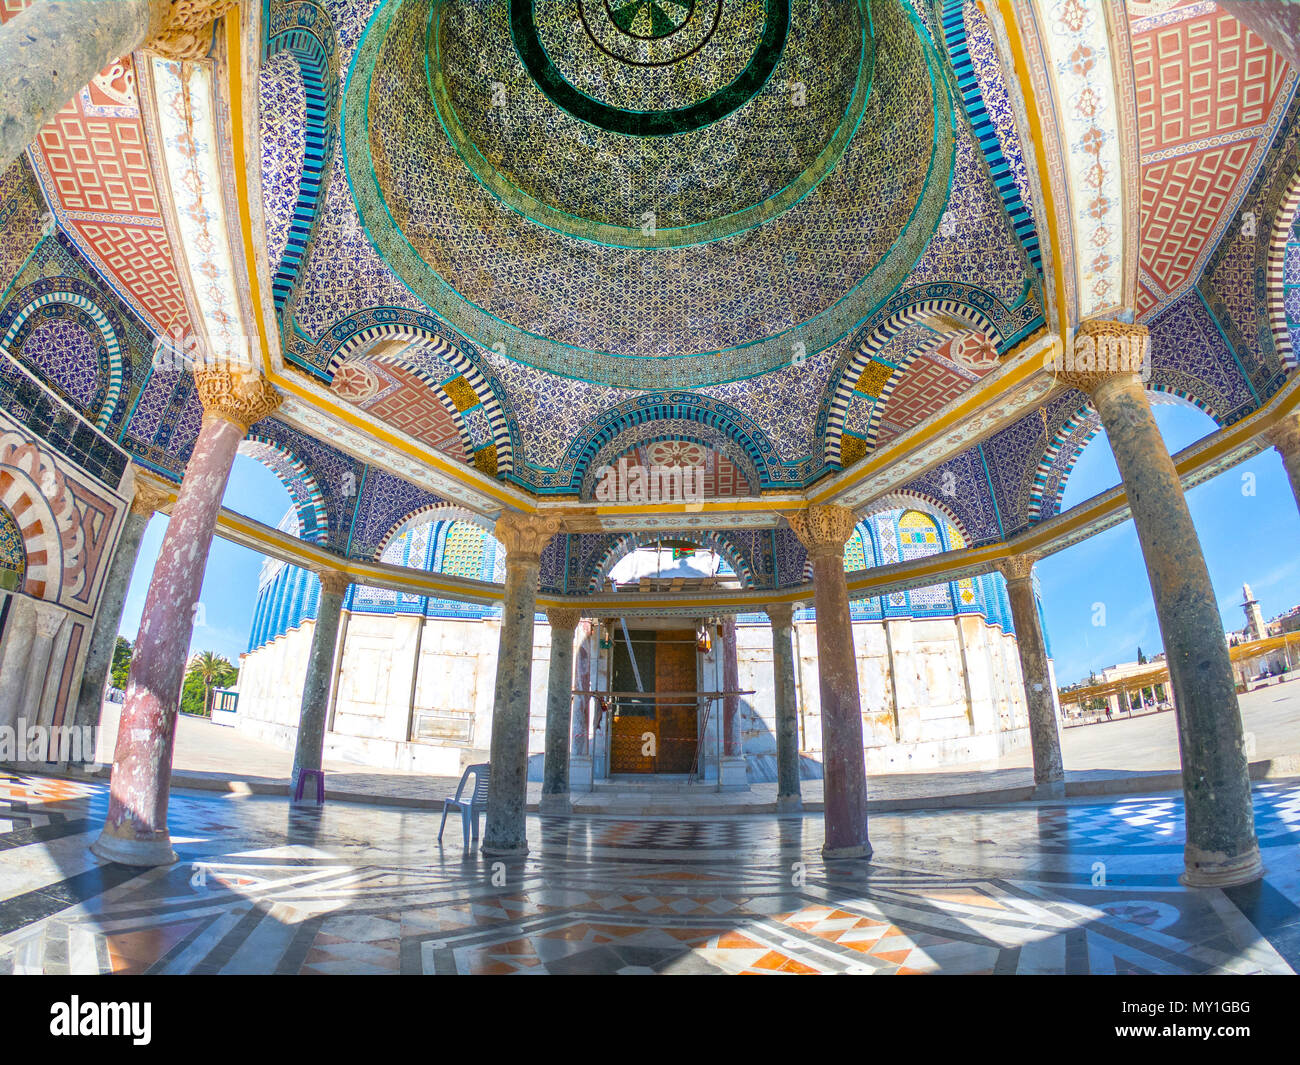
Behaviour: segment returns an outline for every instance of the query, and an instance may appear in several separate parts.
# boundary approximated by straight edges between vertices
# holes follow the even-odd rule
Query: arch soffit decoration
[[[400,340],[425,342],[429,352],[445,362],[468,383],[483,408],[491,429],[497,475],[506,477],[513,472],[515,452],[519,451],[515,421],[507,413],[504,389],[473,351],[472,346],[461,340],[450,341],[440,333],[436,322],[428,316],[397,308],[378,308],[338,323],[326,335],[337,344],[329,359],[327,372],[330,380],[349,359],[363,357],[382,341]],[[401,362],[399,354],[376,356],[376,361],[402,366],[430,387],[456,425],[467,453],[473,453],[472,444],[462,411],[438,380],[414,367]]]
[[[734,464],[745,478],[751,494],[758,494],[761,476],[750,455],[730,437],[723,433],[702,431],[704,427],[696,423],[665,422],[661,423],[665,428],[666,432],[649,434],[635,440],[627,439],[632,429],[626,430],[605,444],[588,463],[579,491],[581,499],[593,499],[599,470],[603,467],[616,465],[620,459],[635,449],[666,441],[682,441],[696,444],[723,456]]]
[[[299,0],[271,4],[261,61],[286,52],[295,59],[302,78],[305,96],[305,148],[297,200],[294,206],[286,247],[272,278],[272,295],[276,310],[282,314],[295,297],[330,179],[339,120],[338,110],[339,78],[336,33],[326,9],[310,0]],[[284,320],[293,320],[290,312]]]
[[[1300,235],[1294,230],[1300,219],[1300,169],[1292,175],[1275,217],[1268,250],[1267,271],[1267,309],[1276,351],[1283,368],[1289,370],[1300,367],[1300,359],[1294,349],[1285,301],[1287,290],[1300,288],[1300,276],[1292,276],[1289,282],[1287,276],[1288,249],[1294,249],[1300,255]],[[1300,316],[1297,316],[1296,326],[1300,327]]]
[[[251,433],[239,445],[238,452],[259,462],[274,473],[288,492],[298,515],[299,525],[299,538],[304,541],[323,545],[329,543],[330,533],[325,496],[317,479],[302,460],[281,444],[259,434]]]
[[[1018,330],[1012,328],[1013,316],[995,297],[972,286],[954,282],[917,287],[900,291],[863,326],[858,343],[849,347],[841,365],[832,372],[819,421],[819,433],[824,441],[824,462],[842,466],[842,443],[845,419],[857,385],[869,367],[873,367],[876,404],[871,423],[874,432],[884,405],[915,357],[948,339],[946,334],[939,335],[933,345],[921,345],[896,365],[882,358],[881,353],[889,341],[907,326],[927,318],[960,319],[974,331],[983,334],[1002,355]]]
[[[710,428],[735,445],[746,458],[744,463],[737,463],[751,480],[751,486],[755,491],[768,488],[792,486],[775,448],[759,426],[736,408],[718,399],[693,393],[669,392],[642,394],[601,412],[580,431],[565,453],[561,469],[570,475],[568,492],[580,492],[587,474],[598,456],[606,453],[606,445],[615,444],[628,431],[652,422],[662,421],[676,423],[671,439],[687,439],[675,427],[693,424]],[[693,443],[705,442],[692,436]]]
[[[434,503],[416,510],[399,520],[381,539],[374,552],[373,558],[376,562],[381,561],[384,554],[392,542],[409,530],[433,522],[447,522],[462,521],[478,525],[486,531],[490,536],[494,536],[494,523],[486,517],[462,507],[445,503]]]
[[[72,492],[50,455],[16,433],[2,433],[0,437],[0,502],[15,519],[22,537],[27,566],[24,589],[28,595],[50,602],[57,602],[64,595],[75,595],[83,589],[85,578],[84,535],[81,524],[81,514]]]
[[[627,534],[619,538],[599,557],[587,582],[587,590],[594,593],[600,589],[617,563],[638,548],[659,542],[666,539],[678,539],[695,544],[703,550],[714,550],[725,559],[735,572],[744,589],[756,587],[753,570],[743,553],[722,533],[689,530],[682,532],[640,532]]]
[[[1086,400],[1063,420],[1044,449],[1031,475],[1032,481],[1028,497],[1027,524],[1035,524],[1058,513],[1069,477],[1083,451],[1101,429],[1101,422],[1090,400]],[[1222,418],[1207,404],[1188,393],[1157,383],[1150,383],[1146,391],[1166,397],[1165,401],[1194,407],[1213,419],[1218,426],[1223,427]],[[1064,447],[1071,452],[1063,465],[1057,465]],[[1057,479],[1053,482],[1053,469],[1057,470]]]
[[[34,315],[43,308],[59,305],[71,307],[87,316],[94,324],[104,342],[108,365],[108,379],[100,409],[93,414],[94,425],[102,430],[108,427],[120,401],[124,380],[123,342],[109,316],[101,306],[80,288],[84,286],[49,288],[47,284],[38,282],[13,300],[13,317],[0,340],[0,353],[12,356],[12,347]]]

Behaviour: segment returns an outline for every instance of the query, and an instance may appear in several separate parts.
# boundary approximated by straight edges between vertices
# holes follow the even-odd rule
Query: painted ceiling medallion
[[[654,136],[681,133],[719,121],[749,101],[765,85],[781,57],[789,32],[790,0],[767,0],[760,6],[750,1],[726,6],[715,0],[696,22],[691,6],[684,3],[641,0],[612,9],[606,0],[577,0],[581,26],[591,45],[626,69],[614,73],[620,81],[630,74],[640,82],[652,67],[661,75],[666,71],[678,85],[691,84],[690,98],[673,107],[623,109],[578,86],[577,78],[591,70],[582,64],[584,47],[573,48],[570,13],[574,5],[566,0],[511,0],[511,28],[516,51],[535,83],[551,101],[575,117],[612,132],[635,136]],[[715,89],[711,82],[737,64],[740,70]],[[555,49],[557,36],[563,36],[565,50]],[[666,7],[677,15],[676,21],[665,12]],[[550,48],[542,37],[550,36]]]
[[[901,0],[704,0],[617,5],[617,0],[382,0],[355,52],[343,106],[344,158],[360,219],[386,263],[430,310],[474,342],[517,362],[578,379],[637,389],[688,388],[753,376],[817,353],[849,334],[907,277],[928,242],[946,202],[954,155],[952,110],[931,45]],[[558,94],[561,83],[619,122],[584,120]],[[743,102],[701,122],[702,113],[750,78]],[[673,116],[673,131],[649,136],[638,124],[649,114]],[[550,73],[538,74],[526,55],[536,43]]]

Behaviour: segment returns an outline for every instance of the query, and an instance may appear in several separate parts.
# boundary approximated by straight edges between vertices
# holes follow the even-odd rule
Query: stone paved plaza
[[[321,810],[294,810],[282,799],[177,792],[169,812],[179,863],[146,871],[101,863],[87,851],[107,807],[106,787],[30,776],[0,775],[0,973],[635,973],[1156,973],[1291,973],[1300,964],[1300,783],[1268,783],[1254,788],[1255,821],[1267,873],[1260,882],[1224,890],[1182,888],[1182,799],[1176,794],[875,816],[869,825],[875,853],[870,863],[821,861],[822,819],[814,815],[693,819],[527,818],[529,857],[497,866],[463,847],[459,822],[450,817],[442,846],[437,843],[439,813],[330,803]]]

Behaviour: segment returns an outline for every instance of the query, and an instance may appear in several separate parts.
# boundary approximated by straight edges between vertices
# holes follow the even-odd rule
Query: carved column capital
[[[856,525],[856,519],[852,511],[844,507],[832,504],[810,506],[806,510],[787,516],[787,521],[810,556],[831,553],[843,553],[844,545],[852,534]]]
[[[1150,376],[1150,341],[1147,326],[1113,321],[1091,320],[1079,323],[1072,345],[1052,367],[1058,380],[1091,395],[1106,382],[1131,375],[1141,377]]]
[[[581,619],[581,611],[576,608],[560,607],[562,608],[550,608],[546,610],[546,614],[550,628],[566,631],[573,632],[576,628]]]
[[[765,609],[773,628],[789,627],[793,622],[794,605],[790,603],[776,603],[768,605]]]
[[[193,372],[200,399],[206,415],[212,414],[241,426],[245,434],[253,424],[274,412],[281,405],[282,397],[261,374],[253,373],[238,373],[227,370],[196,367]]]
[[[64,610],[54,604],[41,601],[34,602],[35,624],[37,635],[46,639],[53,639],[61,627],[66,615]]]
[[[999,560],[996,564],[997,568],[1008,582],[1032,579],[1034,565],[1040,560],[1041,556],[1029,553],[1025,553]]]
[[[343,571],[326,568],[316,571],[323,592],[341,596],[345,594],[352,581],[351,577]]]
[[[1300,412],[1294,412],[1287,415],[1275,425],[1262,434],[1264,439],[1273,446],[1286,458],[1300,457]]]
[[[532,515],[511,511],[502,514],[494,528],[494,536],[506,549],[508,562],[518,559],[538,561],[542,551],[553,536],[560,530],[561,520],[554,516]]]
[[[237,0],[173,0],[169,2],[154,3],[153,35],[146,42],[144,47],[172,60],[199,60],[206,56],[212,44],[212,23],[236,6]]]
[[[134,495],[130,505],[130,512],[147,518],[166,507],[170,501],[170,495],[164,487],[155,481],[149,480],[137,473],[134,486]]]

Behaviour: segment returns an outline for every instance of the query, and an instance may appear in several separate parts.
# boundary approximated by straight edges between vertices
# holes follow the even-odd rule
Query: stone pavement
[[[1181,789],[1175,719],[1171,712],[1063,729],[1062,740],[1068,797]],[[207,721],[183,716],[177,726],[173,787],[278,795],[287,795],[292,753]],[[994,762],[971,764],[940,771],[875,774],[868,779],[872,812],[1028,800],[1033,789],[1029,748],[1022,748]],[[1252,751],[1252,775],[1258,780],[1300,775],[1300,682],[1257,689],[1241,697],[1242,714]],[[631,815],[703,815],[775,811],[776,784],[758,782],[749,792],[722,794],[711,791],[646,795],[593,792],[574,801],[579,812]],[[327,794],[332,800],[439,808],[443,797],[455,792],[457,779],[395,770],[382,770],[327,759]],[[110,759],[116,736],[116,716],[109,704],[99,742],[101,760]],[[822,781],[806,780],[801,784],[806,810],[821,810]],[[541,783],[529,782],[529,810],[536,810]]]
[[[1181,794],[884,814],[871,818],[871,861],[822,861],[823,824],[818,814],[705,818],[527,818],[528,857],[496,862],[465,846],[456,818],[440,844],[438,811],[335,803],[305,810],[268,797],[183,791],[171,795],[169,822],[179,862],[147,871],[104,863],[87,849],[107,811],[107,784],[0,772],[0,974],[359,974],[1004,974],[1288,974],[1300,967],[1300,785],[1271,782],[1254,788],[1255,820],[1265,866],[1264,880],[1235,889],[1190,889],[1180,885],[1184,824]]]

